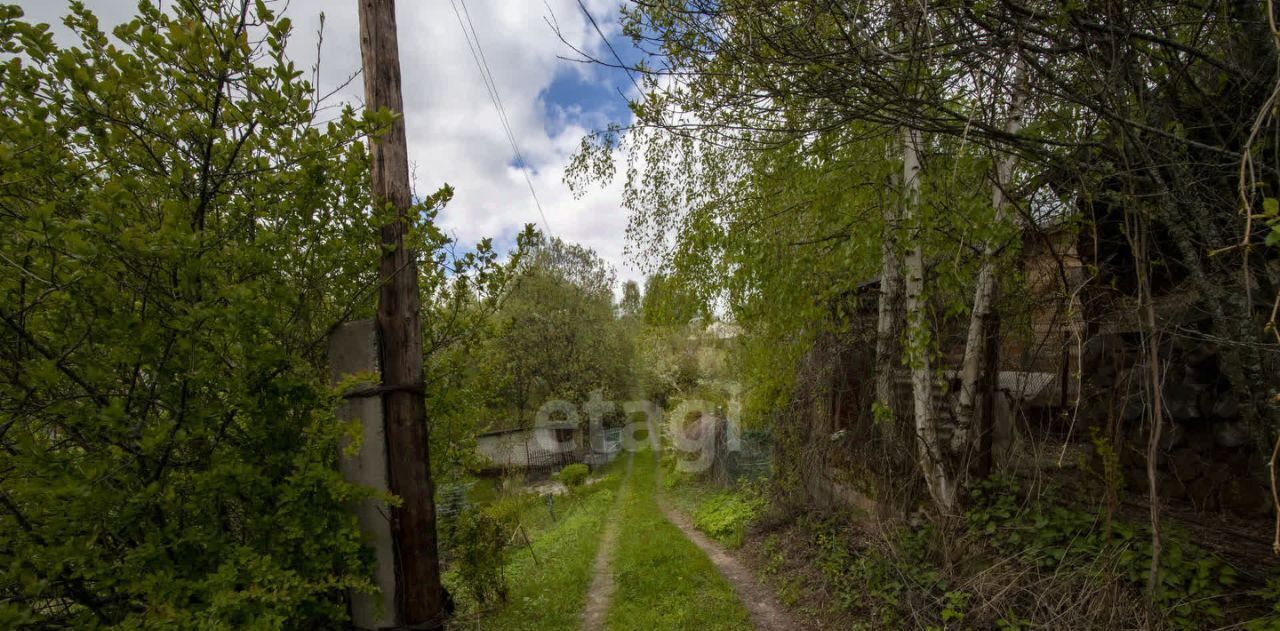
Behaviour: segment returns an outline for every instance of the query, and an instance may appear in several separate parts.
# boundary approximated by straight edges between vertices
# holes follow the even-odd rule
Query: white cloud
[[[487,236],[504,242],[526,223],[542,223],[522,174],[512,166],[515,159],[449,0],[400,0],[397,11],[409,152],[419,193],[430,192],[446,181],[457,189],[453,203],[440,215],[441,226],[466,244]],[[587,127],[602,126],[606,120],[598,113],[573,107],[555,108],[549,121],[540,95],[560,73],[575,72],[589,80],[601,80],[597,69],[556,58],[572,54],[543,19],[553,15],[568,40],[594,53],[603,53],[603,43],[573,0],[472,0],[466,5],[524,157],[533,170],[531,177],[553,234],[589,246],[618,268],[620,279],[639,278],[639,272],[622,258],[626,220],[618,182],[575,199],[561,180],[568,159]],[[321,92],[332,89],[361,67],[355,0],[291,0],[287,13],[295,26],[289,53],[301,69],[312,66],[320,12],[326,15],[321,71]],[[134,14],[133,0],[86,0],[106,28]],[[46,0],[18,0],[32,19],[57,23],[66,4]],[[616,31],[617,0],[587,0],[585,4],[608,34]],[[358,79],[338,95],[359,104],[363,88]]]

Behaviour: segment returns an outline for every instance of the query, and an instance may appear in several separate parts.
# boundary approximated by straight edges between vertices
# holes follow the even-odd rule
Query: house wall
[[[578,431],[574,428],[570,441],[557,441],[556,427],[539,427],[527,430],[491,435],[482,435],[477,438],[477,453],[497,468],[525,468],[545,465],[548,459],[557,457],[569,458],[578,456]]]
[[[530,444],[530,452],[558,453],[562,454],[576,452],[578,444],[576,439],[579,432],[575,429],[570,431],[570,439],[563,441],[559,440],[556,428],[539,427],[534,430],[533,440]]]
[[[1080,290],[1084,282],[1084,268],[1077,246],[1078,232],[1073,229],[1061,229],[1047,233],[1029,235],[1023,243],[1023,285],[1018,291],[1025,303],[1008,305],[1026,314],[1020,319],[1003,323],[1000,364],[1002,372],[1035,374],[1035,384],[1051,379],[1047,386],[1035,392],[1012,393],[1016,399],[1038,406],[1068,406],[1073,404],[1078,392],[1078,372],[1080,352],[1087,335]]]
[[[499,435],[481,436],[477,439],[477,452],[496,467],[524,467],[528,465],[528,454],[525,448],[526,433],[514,432]]]

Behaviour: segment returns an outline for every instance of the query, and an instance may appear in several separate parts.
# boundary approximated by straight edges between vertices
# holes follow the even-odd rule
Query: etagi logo
[[[603,453],[615,450],[637,451],[647,442],[653,450],[673,449],[683,456],[677,460],[678,471],[698,473],[709,470],[718,452],[741,450],[740,401],[741,388],[737,383],[726,386],[727,404],[692,398],[681,400],[668,410],[652,400],[611,401],[605,399],[598,389],[580,406],[563,399],[548,400],[540,406],[535,417],[534,440],[541,449],[560,453],[580,449]],[[620,409],[627,421],[621,428],[605,428],[603,419]]]

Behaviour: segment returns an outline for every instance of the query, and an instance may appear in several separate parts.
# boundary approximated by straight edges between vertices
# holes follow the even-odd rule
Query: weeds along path
[[[701,631],[740,631],[754,629],[747,610],[713,563],[685,534],[663,515],[657,500],[658,463],[655,453],[647,448],[633,455],[634,469],[622,489],[617,517],[617,539],[613,557],[612,572],[615,590],[605,618],[605,629],[612,631],[660,631],[680,629],[697,629]]]
[[[599,545],[594,564],[594,575],[587,596],[586,606],[583,613],[583,631],[604,631],[609,606],[616,589],[616,585],[611,567],[618,536],[621,494],[609,515]],[[629,453],[622,484],[625,486],[630,480],[635,455]]]
[[[610,467],[602,481],[579,489],[573,495],[560,497],[554,522],[542,498],[522,497],[513,500],[518,504],[520,521],[532,539],[532,550],[519,539],[513,541],[514,549],[504,571],[510,591],[506,602],[477,603],[460,580],[456,571],[447,572],[445,579],[458,600],[459,610],[448,628],[460,631],[541,631],[575,629],[581,624],[583,610],[587,603],[601,533],[616,511],[622,477],[620,470],[622,462]]]
[[[749,613],[751,621],[758,631],[790,631],[806,628],[778,602],[773,590],[756,579],[754,574],[721,546],[696,529],[685,515],[672,507],[664,499],[659,499],[659,504],[666,518],[673,524],[708,557],[722,576],[733,588]]]

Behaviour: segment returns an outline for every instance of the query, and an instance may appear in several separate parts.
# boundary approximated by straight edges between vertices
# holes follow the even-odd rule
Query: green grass
[[[696,528],[725,546],[732,549],[741,547],[748,526],[760,516],[766,505],[759,483],[744,482],[738,488],[730,490],[714,486],[699,478],[668,469],[664,478],[665,495],[672,505],[690,518]]]
[[[496,500],[498,496],[497,488],[493,480],[482,478],[473,478],[469,480],[472,484],[467,494],[467,498],[470,503],[474,505],[486,505]]]
[[[518,534],[512,545],[517,546],[506,568],[509,596],[507,602],[482,611],[475,602],[466,601],[456,577],[446,573],[445,582],[458,600],[458,610],[450,624],[452,629],[500,629],[504,631],[574,629],[579,626],[601,533],[616,496],[621,476],[621,466],[614,466],[605,480],[583,487],[572,495],[555,498],[556,521],[552,522],[544,501],[535,497],[498,498],[497,503],[510,502],[510,506],[497,509],[515,511],[532,538],[533,555]]]
[[[607,627],[614,631],[650,631],[670,629],[729,630],[746,630],[751,628],[746,611],[708,558],[674,526],[663,517],[656,503],[656,479],[657,463],[653,452],[646,450],[635,454],[634,470],[629,482],[622,490],[619,538],[613,566],[617,587],[607,619]]]

